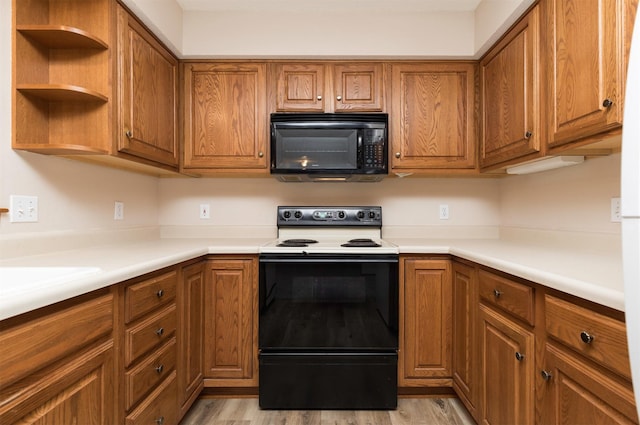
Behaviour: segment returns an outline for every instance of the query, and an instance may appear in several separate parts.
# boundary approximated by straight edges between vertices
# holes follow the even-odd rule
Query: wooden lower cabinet
[[[453,387],[470,414],[477,419],[479,384],[478,380],[479,374],[478,346],[476,342],[478,307],[478,293],[477,268],[460,262],[454,261],[453,265],[452,290],[453,294],[452,351],[452,361]]]
[[[421,257],[401,257],[399,341],[399,387],[452,387],[452,336],[451,332],[452,314],[451,261],[445,258]]]
[[[204,379],[203,370],[204,319],[204,301],[205,261],[201,261],[182,268],[180,285],[177,298],[178,312],[178,352],[177,377],[179,414],[180,418],[186,413],[199,394],[203,386]]]
[[[220,256],[207,261],[204,294],[204,374],[206,387],[255,387],[258,383],[258,361],[257,357],[258,337],[258,266],[257,257]]]
[[[109,425],[116,422],[116,395],[114,355],[113,320],[114,296],[108,291],[102,291],[60,303],[0,322],[0,357],[2,361],[0,376],[0,424],[24,423],[53,424],[98,424]]]
[[[545,358],[543,369],[537,378],[541,383],[541,406],[542,423],[570,425],[569,424],[597,425],[602,424],[638,424],[638,418],[632,389],[628,381],[621,380],[610,373],[604,373],[596,367],[569,350],[561,348],[553,344],[547,344],[544,353]]]
[[[479,312],[480,326],[481,379],[480,414],[479,422],[483,424],[534,424],[534,383],[533,378],[535,369],[534,333],[484,304],[480,304]]]

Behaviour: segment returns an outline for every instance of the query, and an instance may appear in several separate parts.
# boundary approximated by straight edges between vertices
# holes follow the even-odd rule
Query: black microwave
[[[340,114],[324,113],[318,114],[296,113],[273,113],[270,120],[271,138],[271,164],[270,168],[271,174],[284,181],[378,181],[388,174],[388,114],[378,113],[356,114]]]

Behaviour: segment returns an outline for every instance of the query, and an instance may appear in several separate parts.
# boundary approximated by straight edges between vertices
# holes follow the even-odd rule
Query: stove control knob
[[[358,211],[357,214],[357,218],[360,219],[364,219],[365,215],[366,214],[362,211]]]
[[[302,212],[298,210],[294,212],[294,216],[296,219],[300,219],[302,216]]]
[[[283,212],[283,216],[285,219],[289,219],[291,216],[291,212],[289,211],[285,211]]]
[[[338,218],[340,219],[344,219],[346,215],[344,211],[339,211],[338,214]]]
[[[374,219],[376,215],[375,212],[376,211],[369,211],[369,218]]]

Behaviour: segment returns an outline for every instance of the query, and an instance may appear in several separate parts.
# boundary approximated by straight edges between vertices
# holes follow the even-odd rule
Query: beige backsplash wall
[[[620,223],[611,223],[610,218],[610,198],[620,196],[620,153],[608,156],[591,159],[580,165],[534,174],[508,177],[499,181],[500,203],[500,224],[505,227],[519,227],[533,229],[620,234]]]

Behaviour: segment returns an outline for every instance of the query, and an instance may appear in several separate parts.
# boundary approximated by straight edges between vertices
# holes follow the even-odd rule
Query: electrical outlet
[[[208,204],[200,204],[199,209],[199,215],[200,219],[210,219],[210,205]]]
[[[10,222],[38,222],[38,196],[26,196],[10,195],[10,204],[9,208],[10,212]]]
[[[123,220],[124,218],[124,204],[123,202],[115,201],[114,212],[114,220]]]
[[[439,205],[439,216],[440,220],[448,220],[449,218],[449,206],[446,204],[443,204]]]
[[[620,198],[618,197],[614,197],[616,198],[611,198],[611,206],[610,208],[611,222],[621,222],[621,209]]]

